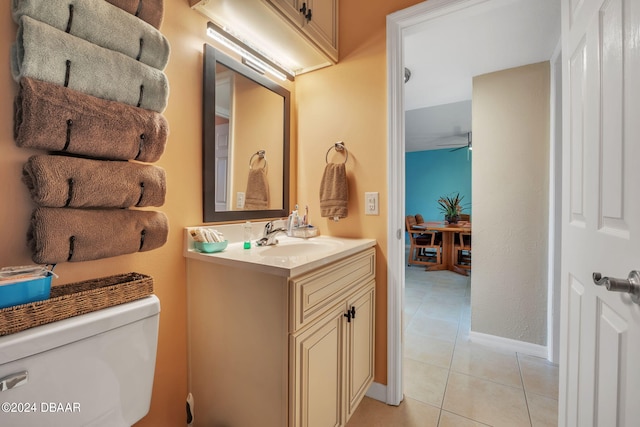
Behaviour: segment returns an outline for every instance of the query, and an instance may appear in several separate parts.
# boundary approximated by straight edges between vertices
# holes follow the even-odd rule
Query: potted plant
[[[440,211],[444,214],[445,220],[452,224],[457,223],[460,217],[459,216],[463,209],[461,202],[464,197],[458,193],[445,196],[441,196],[438,201]]]

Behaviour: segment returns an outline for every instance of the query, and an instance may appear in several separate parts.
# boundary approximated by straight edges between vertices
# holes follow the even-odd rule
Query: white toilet
[[[149,410],[155,366],[160,306],[158,298],[152,295],[142,299],[0,337],[0,426],[130,426],[142,418]]]

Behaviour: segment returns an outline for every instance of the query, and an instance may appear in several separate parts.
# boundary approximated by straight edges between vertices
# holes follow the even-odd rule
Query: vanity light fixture
[[[293,72],[278,65],[256,50],[252,48],[222,28],[211,22],[207,22],[207,35],[226,47],[238,54],[241,55],[246,64],[255,70],[262,73],[266,72],[282,80],[289,80],[294,81],[295,78]]]

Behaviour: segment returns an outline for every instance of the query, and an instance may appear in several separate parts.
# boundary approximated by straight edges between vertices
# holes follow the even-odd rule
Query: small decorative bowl
[[[228,245],[228,241],[226,240],[222,242],[194,242],[196,250],[200,252],[207,253],[211,253],[220,252],[224,250]]]

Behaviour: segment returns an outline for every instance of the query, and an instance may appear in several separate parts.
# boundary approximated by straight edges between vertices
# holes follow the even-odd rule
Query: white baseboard
[[[547,359],[549,355],[547,346],[538,345],[521,341],[506,338],[472,331],[469,331],[469,337],[470,341],[499,349],[521,353],[528,355]]]
[[[367,391],[366,396],[382,402],[386,404],[387,398],[387,386],[379,383],[373,382]]]

